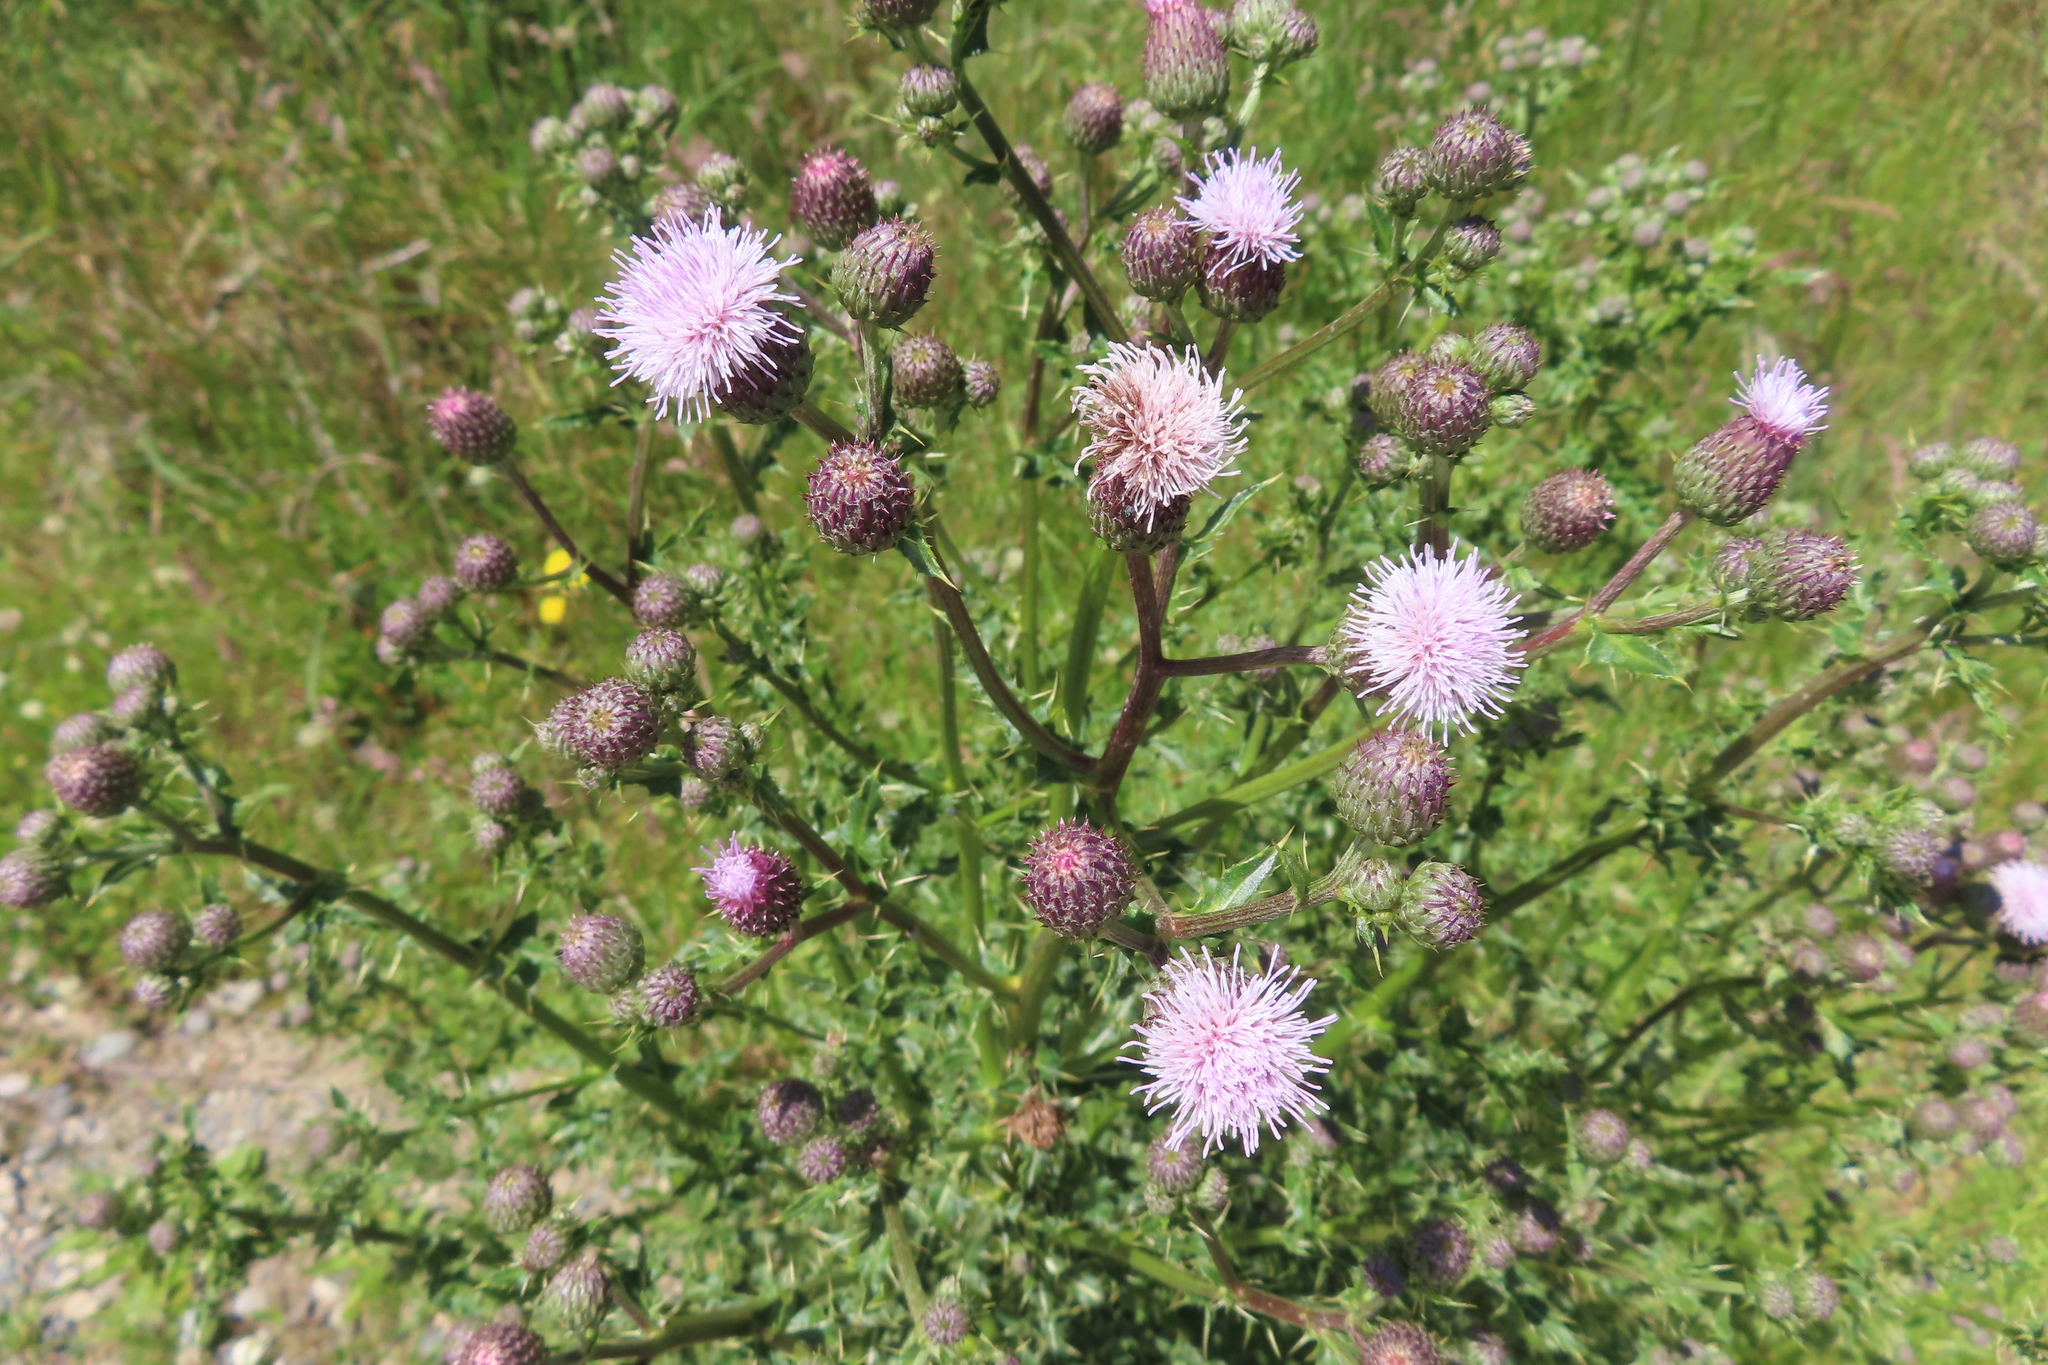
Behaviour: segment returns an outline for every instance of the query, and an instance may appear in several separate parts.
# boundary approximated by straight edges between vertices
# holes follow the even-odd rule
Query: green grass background
[[[509,746],[548,701],[507,678],[443,671],[407,690],[369,656],[377,606],[439,568],[462,533],[510,526],[533,559],[541,548],[503,487],[463,480],[426,438],[420,408],[443,383],[490,384],[523,420],[591,396],[511,345],[502,301],[522,283],[588,296],[605,278],[605,248],[529,158],[524,129],[596,79],[669,84],[684,100],[682,134],[740,154],[755,173],[757,215],[779,222],[782,176],[807,147],[830,138],[888,164],[894,136],[867,112],[886,107],[896,65],[830,4],[759,4],[61,3],[1,10],[0,271],[0,606],[21,613],[0,643],[0,805],[11,813],[34,801],[48,726],[103,699],[97,677],[110,646],[151,637],[180,660],[187,696],[209,698],[242,786],[288,785],[264,820],[307,856],[370,865],[405,854],[407,831],[451,818],[450,778],[485,735]],[[1539,151],[1545,168],[1595,168],[1623,152],[1682,148],[1733,180],[1729,209],[1759,227],[1763,251],[1822,273],[1692,342],[1682,368],[1700,422],[1721,409],[1729,370],[1767,345],[1801,357],[1837,390],[1833,430],[1794,493],[1886,516],[1912,440],[1993,433],[2020,441],[2038,473],[2048,276],[2048,110],[2043,99],[2044,5],[2010,0],[1485,0],[1483,24],[1586,34],[1605,48],[1605,76],[1551,122]],[[1362,189],[1386,135],[1357,89],[1434,50],[1438,7],[1319,4],[1326,46],[1261,114],[1326,198]],[[1079,79],[1107,78],[1135,91],[1141,17],[1133,5],[1014,4],[977,79],[1012,130],[1050,150],[1063,94]],[[999,555],[1014,539],[1016,485],[1008,476],[1022,352],[1015,324],[986,344],[1013,388],[953,477],[950,528],[965,547]],[[616,434],[530,434],[529,461],[571,522],[594,540],[621,521],[626,450]],[[2031,1179],[1975,1164],[1961,1187],[1865,1213],[1870,1239],[1926,1223],[1962,1241],[2040,1210]],[[904,695],[929,695],[930,646],[899,574],[885,587],[834,566],[823,586],[906,636]],[[657,525],[734,507],[708,461],[668,440],[652,498]],[[558,631],[529,623],[510,646],[564,664],[617,648],[618,620],[581,600]],[[693,849],[682,829],[653,818],[618,846],[616,881],[654,894]],[[100,917],[84,912],[35,935],[118,991]],[[898,173],[943,231],[970,212],[940,167],[905,158]],[[770,522],[793,526],[807,447],[796,444],[766,490]],[[316,697],[333,695],[359,715],[348,745],[303,729]],[[932,307],[962,330],[987,297],[955,271]],[[1048,582],[1049,640],[1060,641],[1065,598],[1057,553]],[[904,749],[929,748],[923,705],[903,705]],[[832,642],[846,677],[872,666],[857,638]],[[350,755],[363,739],[398,758],[395,778]],[[1072,509],[1047,531],[1057,547],[1086,543]],[[2027,788],[2025,755],[2007,767],[2008,800]],[[615,828],[634,816],[622,808],[586,816]],[[1931,1315],[1928,1341],[1956,1336]]]

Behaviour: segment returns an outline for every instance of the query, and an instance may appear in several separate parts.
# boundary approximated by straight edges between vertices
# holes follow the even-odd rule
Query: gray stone
[[[134,1050],[140,1040],[137,1034],[127,1029],[115,1029],[99,1035],[86,1045],[79,1057],[85,1066],[95,1067],[106,1066],[125,1057]]]

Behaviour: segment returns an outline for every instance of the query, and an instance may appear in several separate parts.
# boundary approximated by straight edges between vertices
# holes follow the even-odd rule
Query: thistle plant
[[[52,797],[0,863],[0,903],[55,922],[75,895],[132,910],[110,944],[159,1021],[290,944],[307,946],[313,1017],[378,1057],[409,1119],[386,1127],[340,1096],[347,1154],[296,1183],[190,1144],[79,1221],[183,1271],[197,1336],[217,1345],[240,1271],[301,1239],[381,1250],[415,1320],[460,1320],[460,1365],[707,1352],[809,1359],[1652,1360],[1705,1340],[1741,1360],[1888,1343],[1924,1268],[1904,1250],[1848,1238],[1841,1209],[1888,1181],[1957,1161],[2026,1162],[2019,1112],[2048,1035],[2048,874],[2030,801],[2000,830],[1953,733],[1919,733],[1962,701],[1995,734],[2007,661],[2048,639],[2043,541],[2020,452],[1996,439],[1917,447],[1897,513],[1825,516],[1793,496],[1833,440],[1837,383],[1794,356],[1759,355],[1732,379],[1687,339],[1780,283],[1727,208],[1709,168],[1668,156],[1572,173],[1546,163],[1542,119],[1599,56],[1583,39],[1494,45],[1488,96],[1410,106],[1365,193],[1291,157],[1272,91],[1323,48],[1316,20],[1285,0],[1147,0],[1142,26],[1029,127],[1006,127],[987,100],[995,6],[869,1],[847,17],[880,73],[838,142],[751,164],[717,151],[676,176],[677,98],[599,82],[529,137],[607,276],[573,311],[536,288],[513,300],[511,335],[594,408],[565,416],[449,382],[416,433],[523,516],[466,532],[375,615],[376,655],[394,687],[515,674],[520,698],[468,747],[445,817],[475,902],[461,915],[394,870],[384,831],[348,866],[317,867],[233,784],[218,722],[153,646],[113,655],[104,709],[56,725],[43,774]],[[616,444],[611,496],[581,499],[535,435],[574,426]],[[666,444],[718,468],[701,505],[653,511],[649,472]],[[543,664],[525,596],[574,590],[586,629]],[[1801,1217],[1759,1172],[1791,1147],[1807,1165]],[[372,933],[392,950],[347,980],[327,945]],[[426,1170],[460,1170],[468,1204],[408,1197]],[[1678,907],[1655,936],[1623,921],[1654,897]],[[893,129],[900,165],[871,166],[869,124]],[[1706,385],[1713,417],[1652,395]],[[1642,887],[1586,894],[1622,858]],[[983,299],[1025,299],[1025,337]]]

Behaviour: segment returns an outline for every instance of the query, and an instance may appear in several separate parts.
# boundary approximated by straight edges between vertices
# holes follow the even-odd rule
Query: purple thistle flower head
[[[1073,407],[1092,438],[1081,458],[1095,462],[1095,478],[1123,491],[1125,505],[1148,525],[1179,497],[1206,490],[1216,479],[1234,473],[1233,461],[1246,447],[1240,392],[1225,399],[1221,376],[1209,377],[1195,348],[1179,352],[1119,344],[1100,363],[1082,368],[1091,381],[1073,392]]]
[[[1199,296],[1203,307],[1215,317],[1249,325],[1260,321],[1277,307],[1286,284],[1286,265],[1254,259],[1236,263],[1212,240],[1204,257],[1199,285]]]
[[[1990,881],[1998,897],[1997,921],[2002,929],[2023,943],[2037,945],[2048,942],[2048,867],[2031,860],[2002,862],[1990,872]]]
[[[476,592],[494,592],[511,583],[517,576],[519,564],[516,552],[501,538],[488,534],[479,534],[467,538],[458,545],[453,558],[453,574],[465,589]]]
[[[1777,441],[1799,449],[1814,432],[1824,429],[1829,388],[1809,384],[1798,362],[1788,357],[1770,363],[1758,355],[1755,369],[1748,378],[1737,373],[1737,394],[1730,402],[1741,408]]]
[[[656,968],[646,976],[640,987],[641,1012],[647,1023],[655,1028],[674,1028],[694,1018],[702,1008],[702,991],[693,972],[679,964],[672,963]]]
[[[978,409],[988,407],[996,401],[1001,391],[1001,375],[991,362],[980,359],[973,359],[965,362],[963,369],[963,388],[965,400],[969,406]]]
[[[754,938],[772,938],[793,923],[799,912],[804,889],[802,878],[792,864],[780,854],[758,846],[744,845],[733,835],[725,846],[707,848],[708,865],[694,869],[703,876],[706,893],[727,923],[735,931]]]
[[[743,226],[722,227],[715,211],[694,222],[665,218],[655,222],[648,236],[633,238],[631,252],[614,254],[621,273],[608,287],[598,334],[617,343],[608,354],[622,380],[629,377],[649,385],[657,416],[665,416],[671,404],[690,420],[705,421],[713,403],[738,385],[756,383],[785,353],[777,347],[800,339],[801,331],[777,309],[800,301],[778,290],[780,271],[794,262],[769,255],[773,243],[763,233]]]
[[[91,744],[56,754],[45,767],[44,776],[59,801],[87,817],[110,817],[125,811],[140,793],[144,774],[126,751],[110,744]]]
[[[956,408],[964,399],[964,371],[957,355],[943,339],[934,335],[923,334],[903,337],[896,342],[891,355],[897,401],[906,408],[929,410]]]
[[[39,849],[16,849],[0,858],[0,906],[23,909],[39,908],[55,900],[69,888],[62,864]]]
[[[1419,551],[1404,560],[1383,558],[1367,568],[1368,583],[1359,586],[1334,638],[1344,675],[1361,698],[1379,693],[1386,698],[1379,710],[1429,730],[1471,730],[1476,717],[1495,717],[1516,686],[1524,661],[1515,649],[1514,594],[1504,580],[1490,576],[1476,553],[1441,558]]]
[[[445,617],[458,603],[463,593],[463,588],[457,580],[444,576],[431,576],[423,580],[413,600],[421,612],[435,620]]]
[[[806,333],[799,329],[791,336],[775,336],[764,343],[757,363],[736,373],[725,389],[713,397],[714,404],[723,413],[746,425],[764,425],[786,416],[804,401],[816,366]]]
[[[1210,234],[1211,250],[1223,253],[1232,269],[1253,262],[1276,265],[1299,258],[1297,227],[1304,209],[1292,198],[1301,180],[1298,172],[1284,170],[1279,150],[1261,162],[1254,147],[1248,155],[1234,148],[1210,156],[1207,175],[1197,180],[1198,192],[1194,197],[1177,199],[1196,228]]]
[[[765,1089],[758,1102],[756,1116],[764,1136],[777,1145],[788,1146],[809,1137],[823,1120],[823,1100],[816,1087],[803,1080],[791,1078],[774,1082]]]
[[[949,1298],[930,1301],[922,1320],[922,1328],[927,1339],[936,1346],[947,1347],[954,1345],[965,1338],[969,1324],[966,1312],[958,1301]]]
[[[518,1257],[520,1268],[531,1274],[545,1273],[561,1265],[568,1252],[570,1239],[567,1231],[560,1223],[540,1223],[531,1228]]]
[[[894,216],[861,231],[835,266],[831,278],[844,306],[854,318],[884,327],[898,327],[923,308],[936,271],[936,238],[922,223]]]
[[[624,668],[629,679],[659,694],[686,693],[694,690],[696,655],[694,647],[686,636],[672,629],[652,628],[643,631],[629,644],[625,653]]]
[[[1529,142],[1486,110],[1474,108],[1450,114],[1436,130],[1424,166],[1430,187],[1453,201],[1467,201],[1521,185],[1534,165]]]
[[[487,1323],[471,1331],[454,1359],[454,1365],[543,1365],[549,1354],[544,1338],[518,1322],[505,1321]]]
[[[1337,1018],[1309,1021],[1301,1008],[1316,983],[1274,960],[1260,976],[1243,971],[1236,952],[1228,962],[1217,961],[1205,947],[1199,961],[1186,951],[1163,968],[1164,983],[1146,998],[1147,1020],[1135,1026],[1137,1057],[1126,1058],[1153,1078],[1132,1091],[1148,1098],[1148,1113],[1171,1107],[1174,1116],[1166,1140],[1177,1145],[1199,1133],[1203,1156],[1235,1138],[1248,1156],[1258,1150],[1263,1128],[1277,1136],[1285,1123],[1326,1111],[1309,1076],[1327,1070],[1329,1064],[1310,1051],[1309,1042]]]
[[[1408,375],[1394,404],[1391,426],[1421,452],[1456,458],[1470,450],[1486,433],[1493,422],[1492,395],[1479,371],[1461,363],[1425,363]]]
[[[814,1139],[803,1148],[796,1159],[796,1169],[806,1182],[815,1185],[829,1184],[844,1174],[849,1164],[849,1157],[845,1144],[837,1137],[828,1135]]]
[[[1154,509],[1148,504],[1134,501],[1127,490],[1113,481],[1098,477],[1089,484],[1085,506],[1091,528],[1111,550],[1121,553],[1151,554],[1182,538],[1193,499],[1185,494],[1171,500],[1164,508]]]
[[[1422,1328],[1406,1322],[1387,1322],[1366,1339],[1359,1348],[1360,1365],[1443,1365],[1445,1359],[1433,1340]]]

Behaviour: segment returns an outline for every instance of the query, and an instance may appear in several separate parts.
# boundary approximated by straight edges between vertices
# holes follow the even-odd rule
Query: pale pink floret
[[[1797,361],[1783,357],[1773,363],[1758,355],[1754,372],[1747,379],[1737,373],[1737,395],[1731,402],[1746,409],[1756,421],[1778,439],[1797,445],[1814,433],[1824,428],[1829,388],[1809,384]]]
[[[1221,375],[1210,377],[1194,347],[1181,352],[1119,344],[1100,363],[1082,368],[1091,381],[1073,392],[1072,405],[1092,439],[1081,458],[1095,462],[1095,479],[1118,489],[1148,529],[1155,514],[1179,497],[1207,489],[1215,479],[1234,473],[1233,461],[1246,448],[1240,390],[1224,398]]]
[[[1432,731],[1471,730],[1477,717],[1495,717],[1518,684],[1524,661],[1517,649],[1515,595],[1503,579],[1491,576],[1474,550],[1460,559],[1454,551],[1448,559],[1420,550],[1403,559],[1382,558],[1366,568],[1368,582],[1358,587],[1338,632],[1345,675],[1361,681],[1359,696],[1383,695],[1380,711]]]
[[[1236,953],[1228,963],[1215,960],[1205,947],[1199,961],[1186,951],[1163,968],[1164,984],[1146,997],[1147,1021],[1136,1026],[1138,1057],[1128,1059],[1154,1078],[1133,1091],[1148,1098],[1148,1113],[1170,1106],[1174,1112],[1165,1143],[1179,1148],[1190,1135],[1201,1135],[1203,1156],[1236,1138],[1248,1157],[1258,1149],[1263,1128],[1277,1135],[1288,1120],[1298,1121],[1327,1110],[1309,1076],[1329,1070],[1329,1064],[1309,1050],[1309,1042],[1336,1020],[1334,1015],[1310,1022],[1301,1008],[1316,983],[1275,962],[1257,977],[1242,970]]]
[[[1990,880],[1999,897],[1998,922],[2012,936],[2025,944],[2036,945],[2048,942],[2048,868],[2037,862],[2027,860],[2001,863],[1990,871]]]
[[[1178,200],[1196,226],[1211,235],[1211,249],[1222,252],[1234,268],[1256,260],[1272,266],[1299,258],[1298,237],[1294,230],[1305,210],[1291,198],[1301,179],[1298,172],[1284,171],[1278,150],[1264,162],[1256,160],[1256,148],[1248,155],[1234,148],[1210,156],[1207,176],[1200,179],[1197,196]]]
[[[702,875],[708,897],[716,904],[751,907],[766,899],[771,890],[770,869],[756,849],[741,843],[737,836],[732,836],[724,846],[715,845],[705,850],[711,859],[707,866],[692,869]]]
[[[614,253],[622,274],[609,284],[595,333],[618,343],[608,354],[621,374],[648,384],[657,415],[665,415],[671,403],[692,420],[704,420],[712,399],[726,392],[735,378],[763,366],[772,342],[794,340],[800,330],[774,307],[799,302],[795,296],[777,291],[780,271],[798,258],[780,261],[768,254],[774,242],[745,226],[721,227],[715,208],[700,221],[660,218],[647,237],[634,237],[630,253]]]

